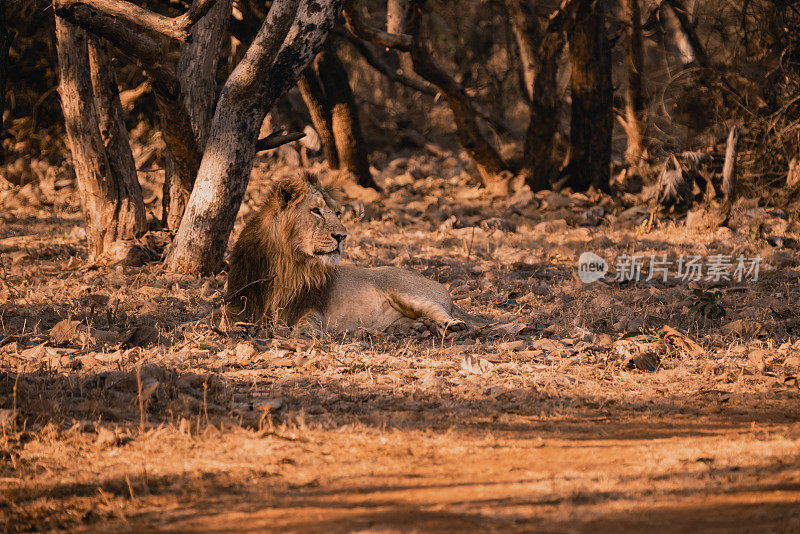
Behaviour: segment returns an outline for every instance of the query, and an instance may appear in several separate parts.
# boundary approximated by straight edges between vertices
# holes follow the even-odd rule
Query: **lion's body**
[[[342,266],[337,268],[330,285],[327,303],[321,311],[323,327],[339,330],[352,330],[360,327],[379,330],[402,327],[419,318],[426,318],[444,326],[454,322],[452,298],[443,285],[407,270],[391,267],[381,267],[370,269],[348,266]]]
[[[441,328],[465,328],[464,322],[453,318],[454,308],[450,294],[444,286],[410,271],[392,267],[368,269],[351,266],[338,266],[346,231],[339,218],[339,206],[310,175],[299,179],[279,183],[271,191],[267,202],[261,212],[248,222],[235,246],[231,260],[226,300],[228,311],[234,321],[258,322],[268,320],[304,330],[403,329],[419,319],[426,319],[435,323]]]

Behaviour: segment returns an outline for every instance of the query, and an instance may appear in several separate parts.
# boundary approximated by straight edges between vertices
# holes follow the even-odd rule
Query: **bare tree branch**
[[[627,144],[625,156],[628,163],[635,166],[639,164],[645,148],[646,112],[645,97],[643,79],[644,63],[642,30],[639,0],[622,0],[620,4],[626,24],[624,45],[625,53],[625,63],[627,82],[625,93],[625,119],[623,127],[627,137]]]
[[[103,12],[115,18],[147,30],[152,31],[173,39],[183,42],[191,42],[190,28],[205,15],[217,0],[201,0],[193,3],[187,12],[179,16],[172,18],[155,13],[130,2],[122,0],[58,0],[57,7],[68,8],[82,4],[87,5]]]
[[[364,21],[356,8],[354,0],[343,0],[343,15],[347,28],[355,35],[361,38],[387,48],[391,48],[402,51],[410,51],[412,44],[412,36],[405,34],[391,34],[378,28],[371,26]]]
[[[738,126],[734,125],[731,129],[727,140],[726,153],[723,168],[722,192],[724,197],[724,202],[728,205],[732,205],[735,195],[736,189],[737,167],[737,160],[739,145],[739,138],[740,134]]]
[[[334,31],[335,35],[345,38],[367,62],[373,68],[391,80],[412,89],[427,95],[434,96],[438,95],[438,90],[431,85],[421,80],[403,74],[399,69],[395,69],[386,62],[374,45],[357,37],[352,33],[348,31]]]
[[[275,149],[285,144],[296,141],[306,136],[306,134],[302,132],[294,132],[286,133],[281,130],[273,132],[266,137],[258,139],[256,143],[256,151],[258,152]]]
[[[358,38],[349,32],[341,31],[333,31],[336,35],[345,38],[367,62],[371,66],[390,80],[427,95],[435,97],[441,92],[433,86],[419,79],[405,75],[401,71],[390,66],[384,59],[374,45]],[[472,105],[477,114],[499,130],[519,139],[523,134],[516,129],[506,120],[498,114],[484,106],[473,101]]]
[[[299,79],[297,85],[311,118],[313,124],[319,136],[322,143],[326,161],[331,169],[337,169],[341,166],[333,132],[331,111],[329,103],[322,86],[313,66],[309,66]]]
[[[223,45],[228,37],[227,27],[231,16],[232,5],[231,0],[217,0],[211,10],[196,24],[191,28],[193,42],[182,45],[176,73],[181,85],[182,102],[188,114],[199,152],[204,150],[217,95],[217,66]],[[162,223],[171,231],[176,231],[182,218],[191,191],[186,186],[194,183],[194,176],[184,177],[176,176],[176,167],[169,149],[165,155],[165,175],[162,202]],[[191,4],[195,6],[205,0],[196,0]]]
[[[528,0],[505,0],[506,9],[518,47],[521,67],[530,113],[529,125],[525,137],[521,173],[530,187],[536,191],[548,188],[558,169],[557,140],[561,103],[557,82],[558,60],[564,48],[564,36],[561,29],[566,2],[545,21],[541,20]]]
[[[387,23],[386,21],[387,32],[391,34],[403,34],[405,31],[406,16],[408,8],[408,0],[387,0],[387,17]]]

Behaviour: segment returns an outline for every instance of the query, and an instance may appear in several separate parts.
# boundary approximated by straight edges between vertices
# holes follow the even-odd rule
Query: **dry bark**
[[[529,102],[533,101],[533,88],[538,69],[538,48],[542,41],[542,30],[532,5],[528,0],[503,0],[509,17],[519,53],[521,66],[524,90]]]
[[[191,28],[191,42],[182,46],[177,70],[184,105],[188,113],[193,133],[200,153],[204,149],[216,100],[217,86],[216,78],[218,62],[227,33],[228,24],[231,18],[232,0],[218,0],[207,14]],[[172,174],[175,169],[169,150],[165,156],[165,179],[163,193],[163,209],[162,220],[172,232],[177,231],[191,191],[186,181]],[[198,4],[204,0],[195,0],[194,4]]]
[[[110,173],[116,187],[117,201],[115,223],[119,229],[118,238],[129,239],[142,235],[147,229],[146,216],[141,187],[139,183],[134,159],[131,150],[119,96],[119,90],[114,69],[109,56],[107,44],[99,38],[93,37],[88,42],[89,62],[94,100],[100,134],[104,145]]]
[[[409,0],[387,0],[386,5],[386,29],[387,33],[396,35],[405,34],[406,30],[406,22],[409,6]],[[384,55],[388,65],[395,72],[410,74],[409,78],[413,78],[414,71],[411,59],[408,54],[403,54],[395,50],[387,50]],[[388,87],[390,97],[396,95],[396,88],[390,84]]]
[[[232,0],[217,0],[207,15],[191,28],[192,41],[182,47],[177,69],[183,96],[184,104],[189,114],[193,130],[200,150],[204,150],[217,96],[217,67],[223,46],[227,36],[227,30],[232,8]],[[205,0],[195,0],[193,5],[201,3]]]
[[[593,0],[579,0],[572,5],[571,18],[567,28],[571,74],[571,97],[570,160],[565,171],[569,178],[566,184],[578,190],[584,190],[592,186],[600,190],[609,191],[613,98],[613,89],[611,77],[611,48],[604,24],[604,17],[600,3]]]
[[[341,5],[338,0],[285,0],[273,4],[258,33],[241,61],[227,80],[217,104],[203,160],[181,224],[166,258],[166,266],[169,270],[191,273],[212,273],[220,268],[228,240],[250,176],[258,133],[265,116],[276,100],[293,85],[321,48],[339,13]]]
[[[87,37],[86,32],[59,18],[55,18],[60,80],[59,89],[66,129],[83,210],[86,221],[87,236],[90,258],[97,258],[113,243],[119,239],[135,237],[135,229],[119,225],[122,220],[117,217],[120,206],[120,189],[106,154],[98,122],[90,71]],[[126,217],[125,222],[130,223],[131,219]]]
[[[621,5],[623,12],[623,18],[626,23],[624,41],[626,75],[627,79],[625,107],[625,119],[623,124],[627,138],[627,145],[625,154],[626,160],[630,165],[635,166],[639,164],[645,149],[646,114],[644,90],[642,76],[644,64],[642,29],[639,0],[622,0]]]
[[[369,169],[367,153],[354,96],[350,87],[346,71],[330,42],[317,57],[314,62],[314,68],[324,89],[327,103],[330,110],[332,131],[340,164],[340,168],[344,168],[355,176],[359,185],[366,187],[377,188]]]

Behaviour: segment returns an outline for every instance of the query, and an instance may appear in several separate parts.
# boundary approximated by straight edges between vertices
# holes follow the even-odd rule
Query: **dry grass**
[[[797,250],[770,246],[768,236],[797,237],[795,226],[754,202],[739,205],[731,228],[714,229],[663,219],[647,226],[648,210],[625,211],[635,200],[547,194],[490,202],[474,189],[461,160],[414,157],[388,161],[379,178],[389,195],[367,203],[368,219],[350,223],[349,261],[361,265],[403,265],[448,284],[462,307],[485,318],[488,326],[456,337],[396,336],[364,331],[317,340],[269,339],[261,332],[220,336],[206,320],[223,291],[225,275],[204,279],[161,273],[159,267],[86,267],[75,193],[71,187],[26,198],[14,191],[2,197],[0,313],[0,522],[7,531],[63,529],[110,530],[451,530],[456,529],[576,531],[797,531],[800,527],[800,451]],[[587,249],[610,259],[622,253],[762,255],[760,281],[722,288],[723,318],[705,320],[690,313],[691,295],[686,283],[581,283],[573,274],[578,255]],[[265,187],[266,163],[257,167],[242,215],[257,206]],[[583,212],[598,201],[608,214],[599,227],[580,227]],[[628,355],[650,354],[658,364],[655,373],[628,368]],[[491,216],[516,223],[515,232],[479,228]],[[653,334],[620,340],[625,333],[637,330]],[[295,170],[273,167],[273,178]],[[665,325],[679,332],[665,337]]]

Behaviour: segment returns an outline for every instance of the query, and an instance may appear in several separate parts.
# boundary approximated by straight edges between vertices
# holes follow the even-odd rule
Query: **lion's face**
[[[316,184],[312,184],[301,199],[297,199],[290,208],[293,212],[294,225],[292,242],[294,250],[312,261],[318,261],[324,265],[333,267],[339,263],[342,255],[344,242],[347,236],[347,231],[340,219],[341,215],[341,209],[338,203]]]

